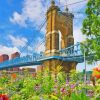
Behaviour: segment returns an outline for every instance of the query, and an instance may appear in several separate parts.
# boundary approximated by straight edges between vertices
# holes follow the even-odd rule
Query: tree
[[[89,52],[95,53],[94,57],[90,60],[93,61],[94,60],[95,61],[100,60],[100,0],[88,0],[87,7],[85,12],[87,16],[84,20],[83,22],[82,33],[86,35],[87,37],[85,46],[86,45],[87,45]]]

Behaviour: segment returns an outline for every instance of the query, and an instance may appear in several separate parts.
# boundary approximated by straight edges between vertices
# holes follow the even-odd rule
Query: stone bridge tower
[[[73,16],[74,18],[73,14],[68,12],[68,8],[66,8],[66,11],[62,12],[58,6],[56,6],[54,1],[52,0],[51,3],[51,5],[47,11],[47,15],[46,13],[47,18],[46,35],[45,54],[47,56],[58,56],[59,54],[59,50],[60,48],[63,49],[69,46],[74,44],[73,31]],[[64,72],[68,72],[72,69],[75,69],[76,67],[76,63],[74,62],[64,62],[60,60],[53,59],[51,60],[44,61],[44,68],[47,67],[51,70],[55,70],[57,66],[60,66],[58,65],[62,66],[62,70],[66,71]],[[62,41],[59,41],[60,40]]]

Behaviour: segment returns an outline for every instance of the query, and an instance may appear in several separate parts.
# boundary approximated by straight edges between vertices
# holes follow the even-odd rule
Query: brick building
[[[20,57],[20,53],[18,52],[14,52],[16,53],[11,54],[11,59],[13,59],[17,57]]]
[[[9,60],[9,56],[5,54],[4,54],[0,56],[0,63],[5,62],[3,61]]]
[[[13,59],[17,57],[20,57],[20,53],[18,52],[14,52],[16,53],[11,54],[11,59]],[[10,68],[10,71],[19,71],[19,67],[13,67],[15,68]]]

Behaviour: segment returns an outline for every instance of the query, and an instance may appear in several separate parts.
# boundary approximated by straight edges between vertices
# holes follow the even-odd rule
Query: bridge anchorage
[[[57,66],[62,66],[62,70],[66,72],[66,73],[73,69],[76,69],[76,65],[84,61],[83,54],[81,51],[80,47],[80,43],[78,43],[74,45],[73,28],[73,21],[74,15],[68,11],[68,7],[66,10],[67,11],[62,12],[58,6],[56,6],[54,0],[53,2],[52,0],[51,5],[47,11],[46,15],[47,19],[46,34],[45,51],[43,54],[34,54],[30,56],[28,56],[18,57],[11,60],[6,61],[2,63],[0,63],[0,69],[2,69],[13,68],[14,66],[18,67],[34,65],[42,65],[44,71],[47,68],[49,68],[49,70],[56,70]]]

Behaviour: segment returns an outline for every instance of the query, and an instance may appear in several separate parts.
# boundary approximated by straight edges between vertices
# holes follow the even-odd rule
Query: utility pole
[[[86,50],[84,45],[84,65],[85,69],[84,78],[84,82],[85,84],[87,80],[86,71]]]

